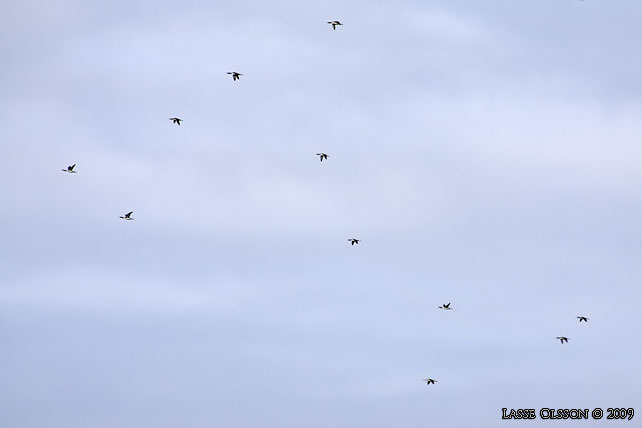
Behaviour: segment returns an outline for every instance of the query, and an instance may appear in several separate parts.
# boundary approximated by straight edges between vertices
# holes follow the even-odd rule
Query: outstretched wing
[[[130,217],[133,213],[133,211],[131,211],[126,214],[125,215],[126,218],[130,218]]]

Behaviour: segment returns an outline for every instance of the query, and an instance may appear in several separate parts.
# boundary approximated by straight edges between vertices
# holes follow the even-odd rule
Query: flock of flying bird
[[[231,75],[234,81],[240,80],[241,73],[235,71],[227,72],[227,74]],[[336,30],[336,27],[344,24],[337,20],[327,21],[327,23],[331,25],[333,30]],[[78,173],[74,169],[77,164],[73,164],[62,170],[67,173]],[[119,218],[128,221],[135,219],[131,216],[134,211],[130,211]],[[176,117],[168,118],[175,124],[180,126],[183,119]],[[320,157],[320,161],[328,160],[329,155],[322,152],[315,154]],[[451,303],[449,302],[438,307],[439,309],[446,310],[451,310],[454,309],[450,307]],[[421,379],[428,385],[435,384],[436,380],[431,378]],[[348,240],[352,246],[361,242],[361,239],[349,238]],[[562,344],[567,343],[569,339],[564,336],[559,336],[555,338],[560,341]],[[580,322],[588,322],[589,318],[582,316],[577,316]]]

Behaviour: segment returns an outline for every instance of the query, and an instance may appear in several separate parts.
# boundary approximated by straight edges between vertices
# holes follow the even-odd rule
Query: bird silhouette
[[[320,156],[320,160],[321,162],[325,159],[327,160],[329,155],[328,155],[324,153],[318,153],[315,155]]]
[[[69,173],[77,173],[77,171],[74,171],[74,166],[75,168],[76,164],[74,164],[69,166],[65,169],[62,169],[62,171]]]
[[[171,118],[168,119],[174,122],[172,123],[174,123],[180,126],[182,119],[175,117]]]
[[[328,21],[327,23],[331,25],[332,25],[333,30],[336,30],[336,26],[344,25],[337,20],[333,20],[335,21]]]
[[[559,339],[562,344],[566,342],[568,342],[568,338],[563,336],[559,337],[556,337],[556,339]]]
[[[131,211],[129,212],[123,216],[120,216],[121,219],[128,220],[133,220],[135,219],[130,216],[133,214],[133,211]]]
[[[232,75],[234,81],[239,80],[240,78],[243,74],[236,72],[227,72],[227,74]]]
[[[450,302],[446,304],[442,304],[444,305],[437,307],[445,310],[452,310],[452,308],[450,308],[450,304],[451,304]]]
[[[360,244],[358,243],[362,240],[359,239],[351,238],[347,240],[351,242],[351,245]]]
[[[580,323],[581,322],[584,321],[584,322],[588,322],[589,319],[586,317],[582,316],[578,316],[575,318],[578,318]]]
[[[424,378],[426,379],[421,379],[426,382],[427,385],[434,384],[435,384],[436,380],[429,378]]]

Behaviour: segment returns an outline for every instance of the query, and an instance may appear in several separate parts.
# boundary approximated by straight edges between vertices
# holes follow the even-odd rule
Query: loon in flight
[[[452,310],[452,308],[450,308],[450,304],[452,303],[448,302],[450,303],[444,304],[443,305],[438,307],[438,308],[446,310]]]
[[[77,173],[77,171],[74,171],[74,166],[75,168],[76,164],[74,164],[69,166],[65,169],[62,169],[62,171],[69,173]]]
[[[228,72],[226,73],[232,75],[234,81],[239,80],[240,78],[243,74],[236,72]]]
[[[335,21],[328,21],[327,23],[331,25],[332,25],[333,30],[336,30],[336,26],[344,25],[337,20],[333,20]]]
[[[315,155],[320,156],[320,160],[322,163],[325,158],[327,160],[329,155],[328,155],[324,153],[318,153]]]
[[[129,212],[123,216],[120,216],[121,219],[128,220],[133,220],[135,219],[130,216],[132,215],[133,211],[131,211]]]
[[[555,338],[560,340],[562,344],[565,342],[569,343],[568,342],[568,338],[563,336],[559,337],[557,337]]]
[[[174,123],[180,126],[182,119],[175,117],[170,118],[168,119],[174,122],[172,123]]]

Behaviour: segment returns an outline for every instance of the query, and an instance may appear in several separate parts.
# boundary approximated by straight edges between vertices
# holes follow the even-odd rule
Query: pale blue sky
[[[642,265],[642,167],[642,61],[637,48],[642,35],[642,4],[632,0],[464,0],[376,2],[369,1],[111,2],[5,0],[0,17],[0,154],[4,164],[0,171],[0,426],[8,428],[333,427],[497,427],[503,408],[642,407],[640,324]],[[225,72],[234,70],[245,75],[236,83]],[[335,19],[345,23],[334,32],[326,21]],[[78,175],[59,171],[75,162]],[[175,115],[185,120],[179,128],[167,119]],[[315,154],[322,150],[331,156],[321,164]],[[132,209],[135,222],[117,218]],[[351,236],[363,239],[359,247],[348,244]],[[589,316],[590,323],[578,325],[577,315]],[[426,386],[423,377],[437,378],[437,385]],[[453,312],[436,309],[452,301]],[[569,422],[547,422],[547,426],[567,426]]]

